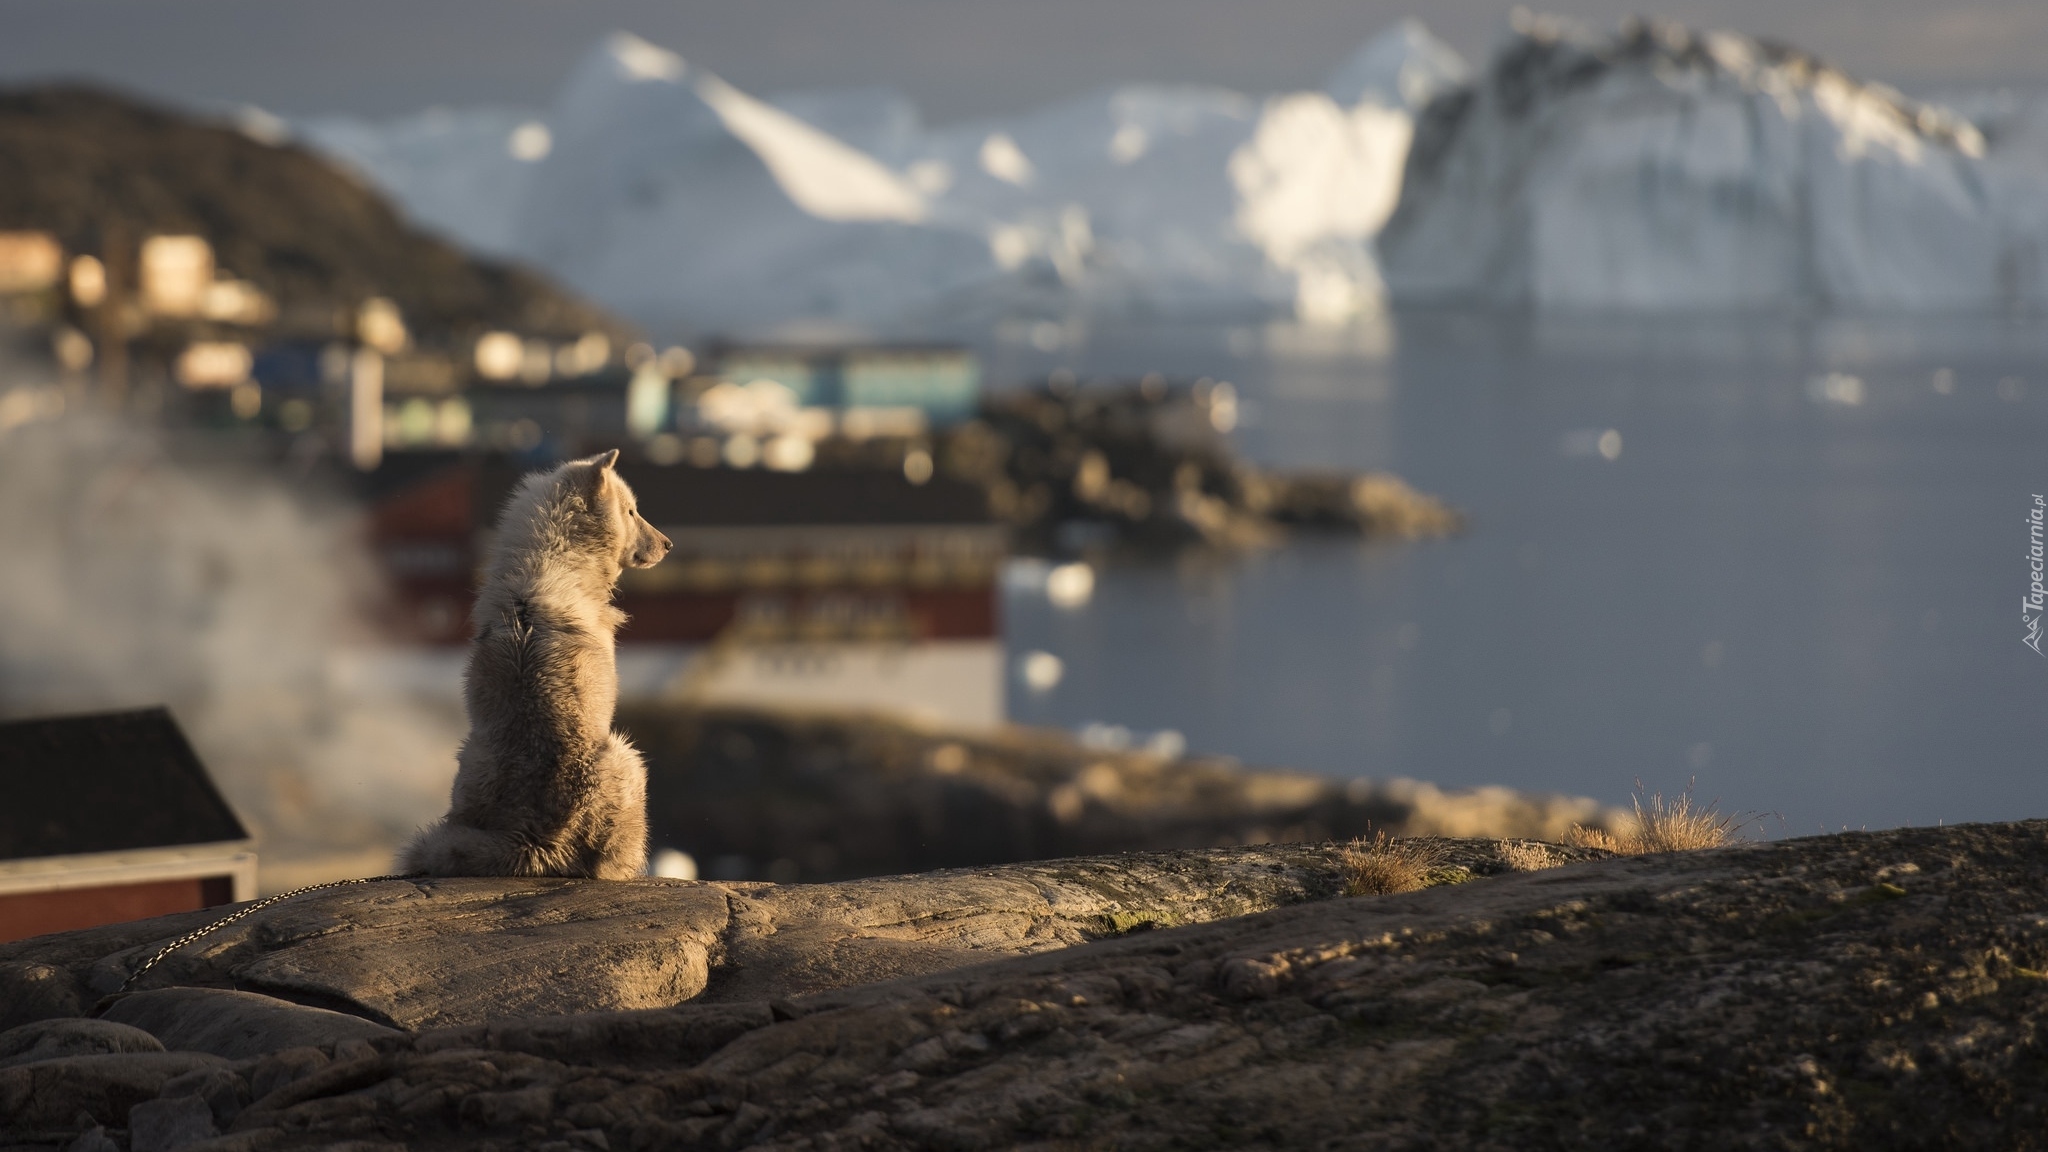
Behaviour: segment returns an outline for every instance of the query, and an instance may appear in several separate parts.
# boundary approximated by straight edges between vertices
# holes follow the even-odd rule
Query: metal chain
[[[125,993],[142,977],[175,951],[251,914],[295,896],[311,892],[357,884],[415,878],[419,873],[402,876],[386,876],[337,880],[302,887],[265,898],[175,939],[161,949],[127,977],[118,992]]]

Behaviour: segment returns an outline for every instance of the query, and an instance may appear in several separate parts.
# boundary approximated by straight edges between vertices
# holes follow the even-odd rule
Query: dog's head
[[[645,568],[659,563],[672,550],[672,541],[641,516],[636,495],[614,469],[620,452],[615,449],[568,465],[569,470],[586,474],[576,477],[587,485],[588,505],[602,524],[604,544],[622,567]]]

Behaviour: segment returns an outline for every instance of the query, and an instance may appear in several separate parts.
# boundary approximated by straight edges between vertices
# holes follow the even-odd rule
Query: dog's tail
[[[588,768],[591,785],[563,826],[544,833],[518,829],[486,829],[445,818],[421,831],[399,854],[398,865],[406,872],[433,876],[586,877],[621,880],[644,874],[647,859],[646,770],[643,757],[624,736],[613,731]]]
[[[646,769],[642,754],[621,734],[613,731],[599,757],[595,775],[606,792],[592,838],[591,874],[602,879],[623,879],[644,874],[647,860]]]

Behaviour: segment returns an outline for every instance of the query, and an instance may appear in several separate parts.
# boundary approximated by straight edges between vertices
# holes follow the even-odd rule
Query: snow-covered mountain
[[[1802,54],[1733,35],[1638,23],[1604,37],[1549,18],[1522,16],[1482,76],[1412,19],[1368,42],[1318,89],[1258,97],[1202,86],[1124,85],[1002,120],[929,129],[902,95],[876,88],[755,98],[669,51],[621,32],[594,46],[544,113],[436,110],[385,124],[326,119],[297,126],[302,136],[383,187],[418,220],[480,250],[529,262],[655,329],[758,333],[823,322],[882,332],[1001,315],[1057,315],[1073,309],[1154,313],[1284,313],[1338,323],[1397,299],[1604,309],[1752,308],[1800,305],[1932,309],[2048,305],[2048,120],[2031,107],[2002,110],[1989,136],[1961,117],[1852,79]]]
[[[1598,36],[1562,21],[1524,16],[1482,79],[1428,109],[1410,155],[1400,208],[1379,240],[1388,280],[1399,298],[1477,300],[1552,308],[1672,310],[1826,306],[1889,309],[1972,309],[2046,304],[2042,206],[2048,180],[2025,148],[1988,153],[1985,137],[1967,120],[1880,86],[1860,83],[1806,55],[1727,33],[1697,34],[1670,24],[1631,24],[1614,36]]]

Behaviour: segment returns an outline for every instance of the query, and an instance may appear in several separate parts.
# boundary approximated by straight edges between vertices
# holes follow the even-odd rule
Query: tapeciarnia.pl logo
[[[2048,606],[2048,589],[2044,589],[2044,513],[2048,513],[2048,503],[2041,494],[2034,494],[2028,520],[2030,538],[2029,559],[2031,580],[2029,593],[2023,600],[2023,624],[2025,628],[2023,643],[2040,655],[2047,655],[2041,648],[2044,606]]]

